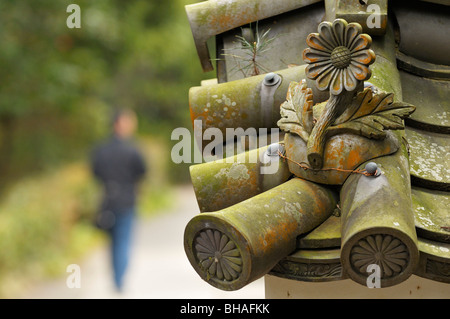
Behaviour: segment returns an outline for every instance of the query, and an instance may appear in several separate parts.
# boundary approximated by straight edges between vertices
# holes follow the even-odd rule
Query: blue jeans
[[[129,261],[132,234],[132,230],[134,222],[135,213],[134,208],[132,208],[122,211],[118,211],[114,213],[115,217],[115,223],[109,231],[111,238],[111,253],[114,276],[114,282],[118,290],[121,290],[123,285],[123,280]]]

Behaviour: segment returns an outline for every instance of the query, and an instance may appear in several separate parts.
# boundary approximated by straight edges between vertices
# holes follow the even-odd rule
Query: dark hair
[[[112,115],[111,122],[111,123],[113,127],[122,116],[135,116],[135,112],[131,109],[125,108],[118,108],[120,109],[115,109]]]

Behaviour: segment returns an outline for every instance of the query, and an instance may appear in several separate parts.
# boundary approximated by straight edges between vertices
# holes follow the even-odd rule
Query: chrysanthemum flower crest
[[[368,66],[375,61],[375,54],[370,48],[372,40],[368,34],[362,34],[362,27],[357,23],[348,23],[342,19],[336,19],[333,23],[325,21],[319,24],[318,33],[311,33],[308,37],[306,41],[309,47],[304,50],[303,55],[303,60],[309,64],[306,69],[306,75],[311,79],[316,80],[316,84],[319,90],[325,90],[329,89],[331,94],[336,95],[340,94],[342,90],[353,91],[359,82],[366,80],[371,77],[371,72]]]

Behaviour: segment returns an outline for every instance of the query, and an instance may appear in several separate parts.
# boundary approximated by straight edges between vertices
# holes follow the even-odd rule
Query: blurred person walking
[[[132,139],[137,127],[137,118],[135,113],[127,108],[116,112],[113,119],[113,133],[110,138],[95,148],[92,154],[91,163],[93,174],[103,185],[104,189],[103,199],[96,220],[97,226],[109,233],[111,241],[111,254],[115,285],[118,291],[122,291],[124,279],[130,256],[133,225],[136,213],[136,205],[137,185],[146,173],[146,167],[143,157],[137,147],[133,144]]]

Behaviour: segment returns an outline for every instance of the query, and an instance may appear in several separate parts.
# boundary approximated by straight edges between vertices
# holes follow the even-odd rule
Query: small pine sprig
[[[231,53],[224,53],[221,55],[232,57],[237,65],[230,71],[241,71],[244,77],[259,75],[259,74],[269,72],[259,61],[261,55],[271,49],[271,44],[277,37],[269,37],[270,28],[262,33],[259,32],[258,23],[256,23],[255,38],[252,42],[248,40],[244,37],[236,34],[240,48],[224,49],[224,51],[232,52],[239,49],[243,51],[242,55]],[[251,25],[249,29],[253,32]]]

